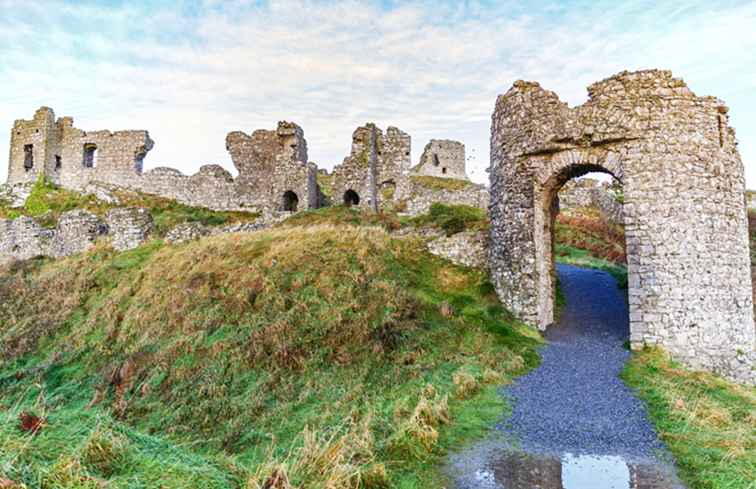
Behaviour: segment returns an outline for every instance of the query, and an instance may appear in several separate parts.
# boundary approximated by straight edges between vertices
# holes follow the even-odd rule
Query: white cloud
[[[223,144],[227,131],[274,127],[278,119],[294,120],[304,128],[312,160],[329,169],[348,153],[352,129],[370,119],[382,126],[395,125],[412,134],[414,161],[430,137],[460,139],[466,144],[476,178],[482,179],[487,165],[490,114],[497,96],[519,78],[538,80],[573,105],[584,101],[586,85],[624,69],[670,68],[701,94],[715,94],[729,103],[752,187],[756,186],[756,113],[752,94],[756,84],[756,67],[751,58],[756,46],[751,26],[756,24],[756,4],[740,3],[714,9],[704,2],[666,2],[661,6],[647,2],[550,5],[525,12],[514,4],[500,4],[413,2],[386,9],[376,2],[284,0],[260,6],[250,2],[206,1],[204,15],[193,15],[181,4],[173,10],[148,8],[133,4],[117,8],[56,2],[16,2],[0,0],[0,15],[7,25],[0,33],[0,86],[0,154],[7,154],[8,130],[14,118],[29,118],[40,104],[54,107],[59,115],[72,115],[83,129],[146,128],[158,143],[146,162],[148,166],[170,165],[189,173],[208,161],[231,166]]]

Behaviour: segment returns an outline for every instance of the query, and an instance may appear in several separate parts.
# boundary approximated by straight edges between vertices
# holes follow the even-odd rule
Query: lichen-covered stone
[[[492,119],[491,146],[491,239],[490,268],[499,296],[506,306],[525,320],[544,328],[554,320],[554,273],[552,251],[553,202],[557,191],[570,179],[592,171],[606,171],[622,183],[628,260],[631,346],[636,349],[644,345],[661,345],[678,359],[693,367],[706,368],[745,382],[754,382],[754,353],[756,349],[745,202],[744,171],[724,103],[714,97],[698,97],[668,71],[653,70],[619,74],[589,86],[589,101],[573,109],[536,83],[519,81],[504,95],[499,96]]]
[[[445,258],[458,265],[479,268],[486,268],[488,257],[488,238],[487,233],[479,231],[475,232],[469,231],[455,234],[451,236],[440,236],[427,242],[427,248],[430,253]]]
[[[148,240],[154,227],[152,216],[147,209],[135,207],[113,209],[107,213],[106,219],[108,227],[108,234],[111,240],[111,244],[113,248],[119,251],[123,251],[135,248],[139,246]]]

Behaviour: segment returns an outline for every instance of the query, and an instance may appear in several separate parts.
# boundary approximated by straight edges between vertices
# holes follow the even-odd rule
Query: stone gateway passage
[[[504,304],[519,316],[543,329],[554,321],[554,270],[552,228],[554,196],[568,180],[594,171],[608,173],[622,183],[624,194],[623,218],[626,231],[628,268],[630,337],[632,348],[659,344],[678,359],[695,368],[707,368],[739,381],[754,383],[755,336],[746,213],[744,169],[738,152],[734,131],[728,125],[728,108],[714,97],[698,97],[668,71],[649,70],[632,73],[624,72],[589,86],[589,101],[573,109],[536,83],[519,81],[505,94],[498,97],[492,120],[491,147],[491,271],[498,293]]]

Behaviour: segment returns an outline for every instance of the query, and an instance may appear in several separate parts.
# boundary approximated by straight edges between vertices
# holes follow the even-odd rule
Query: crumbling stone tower
[[[754,356],[756,341],[754,326],[743,165],[738,154],[734,132],[728,125],[727,107],[717,98],[696,96],[668,71],[624,72],[589,86],[589,102],[573,109],[536,83],[520,81],[498,98],[492,120],[491,145],[491,271],[499,296],[508,308],[527,321],[544,328],[554,319],[554,269],[552,235],[554,200],[559,189],[569,180],[593,171],[607,172],[623,184],[624,195],[623,218],[625,223],[629,281],[630,337],[632,348],[658,344],[692,367],[705,367],[741,381],[754,382]]]
[[[449,140],[443,140],[431,139],[425,147],[419,163],[413,170],[413,173],[420,175],[465,180],[469,180],[466,173],[465,146],[461,142]]]
[[[72,188],[81,188],[92,179],[106,180],[116,176],[141,173],[143,158],[154,145],[146,131],[103,131],[87,132],[73,127],[73,119],[69,117],[61,117],[56,122],[53,110],[47,107],[42,107],[35,112],[33,119],[15,121],[11,134],[11,144],[9,161],[8,182],[12,184],[34,181],[41,175],[56,183]]]
[[[226,146],[239,173],[236,182],[238,193],[254,195],[260,201],[274,203],[275,210],[292,212],[317,207],[317,185],[316,181],[317,169],[315,165],[308,163],[307,146],[303,131],[297,124],[281,120],[275,130],[256,130],[250,135],[237,131],[229,133],[226,139]]]
[[[357,205],[376,210],[382,209],[398,201],[406,186],[406,180],[410,165],[411,137],[396,127],[388,127],[385,134],[373,124],[369,123],[356,129],[353,134],[350,156],[346,157],[341,165],[336,166],[333,171],[333,200],[335,204]]]

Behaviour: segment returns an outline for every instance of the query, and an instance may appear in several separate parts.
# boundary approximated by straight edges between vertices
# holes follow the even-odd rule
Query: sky
[[[395,126],[411,134],[413,165],[430,138],[455,139],[466,144],[469,175],[477,182],[487,182],[490,120],[496,98],[519,79],[538,81],[573,106],[586,101],[588,85],[624,70],[663,68],[684,79],[697,95],[714,95],[727,102],[746,170],[748,188],[756,186],[756,2],[720,0],[606,1],[453,2],[433,1],[331,1],[287,0],[266,2],[241,0],[167,1],[56,1],[0,0],[0,155],[8,155],[9,132],[15,119],[30,119],[38,106],[51,106],[58,116],[73,116],[77,127],[86,130],[147,129],[156,144],[145,160],[145,167],[170,166],[191,174],[204,164],[215,163],[234,170],[224,144],[227,132],[275,128],[278,120],[294,121],[304,129],[310,160],[329,170],[349,154],[352,130],[367,122]],[[0,181],[6,181],[7,164],[1,163]]]

